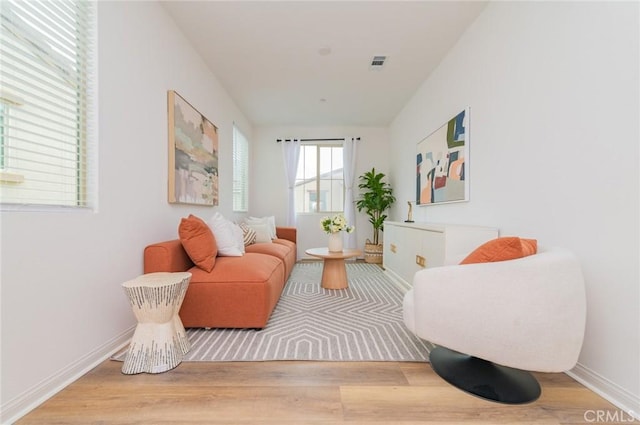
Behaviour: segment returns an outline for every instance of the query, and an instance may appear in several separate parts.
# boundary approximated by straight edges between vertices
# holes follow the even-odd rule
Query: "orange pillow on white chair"
[[[520,258],[537,253],[537,240],[533,239],[524,239],[517,237],[499,237],[483,244],[470,253],[467,257],[460,262],[460,264],[465,264],[504,261]]]

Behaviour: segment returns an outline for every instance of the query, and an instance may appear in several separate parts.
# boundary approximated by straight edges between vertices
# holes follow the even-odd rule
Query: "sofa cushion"
[[[198,267],[205,271],[209,272],[214,268],[217,254],[217,248],[215,238],[208,225],[202,220],[194,215],[190,214],[188,218],[182,218],[178,230],[180,240],[184,249],[193,263]]]
[[[289,240],[285,239],[277,238],[279,239],[275,239],[272,241],[273,243],[283,245],[293,250],[297,249],[296,248],[296,243],[293,242]]]
[[[481,245],[469,254],[466,258],[462,260],[460,264],[467,264],[488,262],[505,261],[515,259],[534,254],[537,252],[537,241],[534,239],[522,239],[518,237],[500,237],[489,241]]]
[[[246,247],[246,252],[265,254],[272,256],[279,259],[284,263],[285,271],[285,277],[289,276],[295,264],[296,258],[296,250],[284,244],[278,243],[278,238],[271,243],[256,243]]]
[[[284,267],[281,260],[274,256],[248,252],[243,257],[217,257],[215,270],[207,272],[199,268],[193,268],[189,270],[192,274],[191,283],[205,282],[218,283],[251,282],[263,282],[269,278],[281,264],[284,272]]]
[[[208,273],[197,267],[191,268],[192,278],[180,311],[180,317],[185,327],[255,328],[264,328],[279,299],[286,280],[282,261],[273,256],[247,252],[243,257],[217,257],[215,269]]]

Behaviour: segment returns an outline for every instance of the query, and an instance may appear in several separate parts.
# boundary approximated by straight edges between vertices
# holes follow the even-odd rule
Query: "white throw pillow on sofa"
[[[242,256],[245,252],[242,234],[242,230],[234,223],[224,218],[222,214],[218,212],[207,222],[215,238],[219,256]]]
[[[267,226],[271,239],[276,239],[277,237],[276,231],[275,216],[266,216],[264,217],[250,217],[246,220],[247,224],[264,224]]]
[[[272,243],[271,232],[268,225],[264,223],[260,222],[253,222],[247,221],[246,224],[247,226],[255,231],[256,235],[255,243]]]
[[[235,223],[231,223],[233,227],[233,229],[235,240],[236,247],[244,254],[246,252],[245,250],[244,237],[244,233],[242,229],[239,225]]]

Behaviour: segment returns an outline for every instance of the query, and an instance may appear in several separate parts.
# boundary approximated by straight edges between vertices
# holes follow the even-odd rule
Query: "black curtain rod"
[[[342,141],[345,139],[341,138],[325,138],[323,139],[300,139],[301,142],[318,141]],[[292,140],[290,139],[275,139],[278,143],[283,141],[288,142]],[[360,137],[356,137],[355,140],[360,140]]]

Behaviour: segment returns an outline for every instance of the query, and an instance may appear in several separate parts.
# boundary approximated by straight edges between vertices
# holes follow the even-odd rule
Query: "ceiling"
[[[486,6],[486,2],[430,1],[237,1],[166,1],[163,5],[244,114],[255,125],[334,126],[385,126],[391,123],[416,90],[436,67],[465,30]],[[380,70],[370,70],[372,58],[379,55],[388,57]]]

